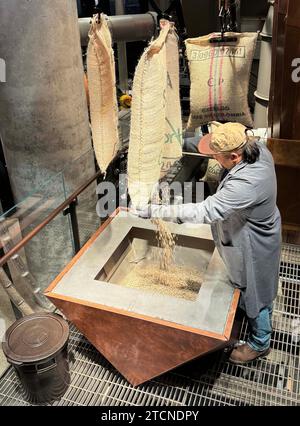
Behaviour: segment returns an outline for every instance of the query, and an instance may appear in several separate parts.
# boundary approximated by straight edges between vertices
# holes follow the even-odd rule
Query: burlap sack
[[[116,92],[115,69],[114,57],[110,32],[104,15],[102,13],[99,23],[96,15],[93,17],[89,33],[89,41],[87,53],[87,68],[90,103],[90,114],[94,149],[96,158],[101,171],[105,172],[108,165],[119,149],[118,120],[118,110]]]
[[[223,169],[218,161],[213,159],[209,159],[208,164],[206,171],[206,172],[203,178],[201,178],[202,181],[211,182],[218,182],[220,179]]]
[[[211,182],[219,182],[223,169],[219,162],[217,160],[213,159],[209,159],[208,164],[205,175],[203,176],[202,181]],[[222,124],[223,123],[215,122],[216,121],[209,123],[210,133],[212,133],[216,128]]]
[[[166,104],[165,141],[163,149],[163,156],[160,176],[163,177],[175,162],[182,157],[182,146],[183,142],[182,127],[182,121],[180,100],[179,77],[179,57],[178,38],[175,29],[171,27],[166,42],[167,85],[166,92]]]
[[[155,41],[150,44],[141,57],[137,66],[133,82],[130,137],[128,156],[128,188],[133,207],[142,208],[148,203],[155,185],[159,180],[162,161],[163,149],[165,141],[166,93],[166,40],[170,28],[170,24],[166,24]]]
[[[214,34],[210,34],[202,37],[188,39],[185,41],[189,63],[191,84],[190,91],[190,105],[191,111],[188,124],[188,128],[194,128],[212,121],[226,121],[239,122],[247,126],[253,126],[252,118],[248,104],[248,93],[249,79],[257,38],[257,33],[225,33],[225,36],[229,35],[237,38],[237,42],[223,43],[210,43],[209,40]]]

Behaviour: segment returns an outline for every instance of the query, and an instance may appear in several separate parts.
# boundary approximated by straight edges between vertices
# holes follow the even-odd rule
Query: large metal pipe
[[[127,60],[126,41],[120,41],[117,43],[118,59],[118,67],[119,83],[119,87],[123,92],[124,94],[128,89],[128,67]],[[124,16],[125,14],[124,0],[116,0],[115,3],[116,15],[121,16],[119,15]]]
[[[274,6],[274,1],[269,1],[270,7],[264,26],[261,32],[261,45],[260,62],[259,67],[257,89],[254,94],[256,98],[254,117],[254,124],[255,128],[264,128],[268,126],[268,116],[269,96],[271,81],[272,52],[272,34],[273,28]]]
[[[7,71],[6,83],[0,83],[0,102],[1,134],[8,171],[16,202],[21,202],[28,194],[32,194],[42,185],[50,181],[43,197],[59,201],[65,197],[64,188],[68,194],[94,173],[95,169],[93,156],[86,99],[83,80],[83,68],[78,25],[78,18],[76,0],[0,0],[0,57],[5,60]],[[43,233],[30,242],[26,248],[27,261],[31,272],[34,276],[40,289],[46,288],[55,275],[73,255],[67,218],[59,216]],[[64,168],[64,185],[56,176]],[[65,167],[72,163],[70,168]],[[83,156],[88,150],[89,154]]]
[[[108,23],[112,36],[113,42],[122,42],[120,41],[129,42],[134,41],[149,40],[152,36],[156,35],[157,29],[157,14],[154,12],[150,12],[145,14],[110,16],[108,18]],[[88,45],[88,34],[90,26],[90,18],[80,18],[79,23],[81,42],[81,46],[84,47]]]

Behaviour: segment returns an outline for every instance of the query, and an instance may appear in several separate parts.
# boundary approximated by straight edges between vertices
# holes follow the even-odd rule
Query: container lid
[[[68,340],[69,334],[69,327],[67,322],[59,315],[45,312],[46,313],[37,313],[23,317],[11,325],[5,333],[4,342],[2,343],[3,351],[10,363],[31,363],[49,358],[54,355],[62,349]]]

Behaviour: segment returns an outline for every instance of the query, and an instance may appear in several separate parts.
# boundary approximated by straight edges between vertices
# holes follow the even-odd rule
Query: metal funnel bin
[[[174,257],[177,276],[183,271],[193,271],[193,279],[183,280],[183,285],[175,286],[175,276],[170,269],[170,285],[161,285],[151,278],[151,282],[143,279],[139,280],[139,271],[145,270],[157,261],[159,252],[155,232],[156,228],[150,221],[134,217],[123,211],[119,211],[100,228],[45,292],[47,296],[105,357],[135,386],[197,357],[232,344],[238,334],[238,325],[234,321],[240,292],[230,285],[225,267],[214,245],[209,225],[188,226],[169,223],[171,231],[176,234],[176,244]]]
[[[139,289],[148,293],[169,295],[181,299],[192,300],[196,300],[206,271],[214,250],[214,244],[209,240],[203,240],[199,241],[199,238],[177,234],[176,239],[176,246],[174,252],[174,265],[172,264],[169,271],[164,273],[165,279],[163,283],[159,283],[159,278],[160,260],[159,256],[162,249],[157,246],[156,234],[154,230],[133,226],[110,257],[98,274],[95,279],[99,281],[104,281],[113,284]],[[178,277],[177,274],[184,274],[185,276]],[[190,270],[192,278],[188,278]],[[178,284],[174,282],[177,278]]]

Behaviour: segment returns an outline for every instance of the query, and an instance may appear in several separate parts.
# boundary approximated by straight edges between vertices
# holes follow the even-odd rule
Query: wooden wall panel
[[[292,61],[296,58],[300,58],[300,0],[275,0],[275,9],[273,35],[273,51],[269,114],[269,125],[271,137],[277,140],[268,140],[268,146],[272,153],[275,161],[278,187],[278,204],[282,217],[284,229],[300,230],[300,192],[298,188],[300,180],[300,156],[299,152],[300,140],[300,83],[292,81]]]
[[[270,95],[269,110],[269,123],[270,133],[273,138],[280,138],[281,113],[283,93],[284,55],[284,50],[286,31],[286,21],[285,21],[288,8],[288,0],[276,0],[274,6],[274,16],[273,35],[272,64]]]

